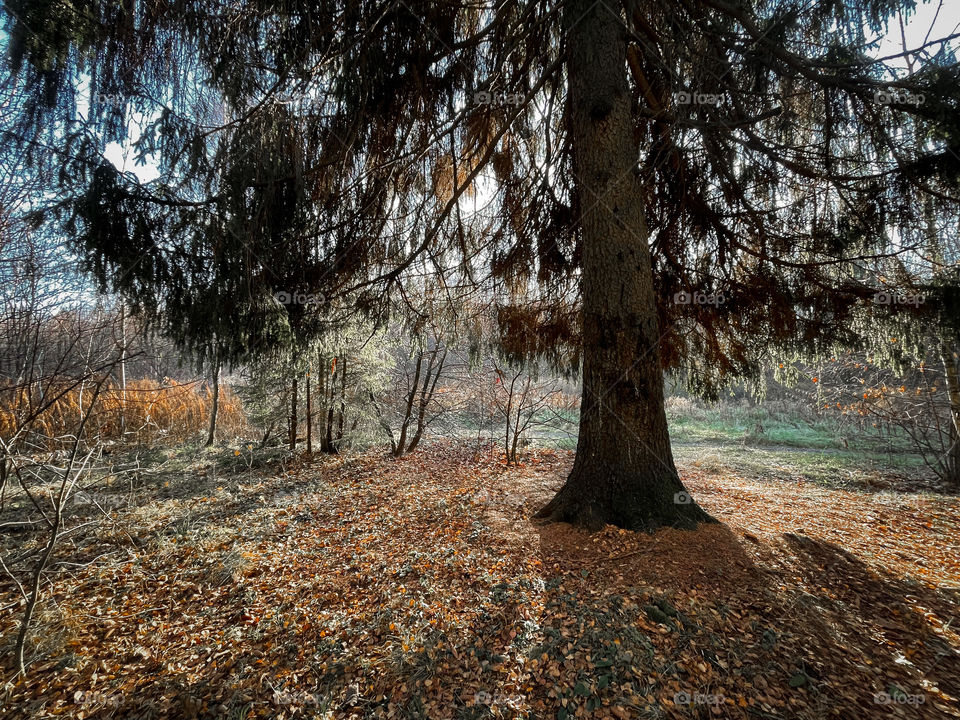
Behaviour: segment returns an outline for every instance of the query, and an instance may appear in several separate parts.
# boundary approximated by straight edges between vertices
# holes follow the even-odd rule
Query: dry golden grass
[[[160,382],[144,379],[128,382],[125,392],[115,385],[107,386],[97,399],[86,429],[87,436],[143,444],[179,444],[200,438],[207,425],[212,405],[212,391],[199,383]],[[83,413],[90,411],[89,403],[93,400],[93,389],[88,386],[81,392],[80,387],[68,390],[33,422],[31,429],[35,435],[48,438],[47,445],[53,449],[65,442],[69,443]],[[8,439],[13,435],[30,407],[38,404],[35,388],[0,389],[0,437]],[[231,437],[243,434],[247,427],[246,417],[239,399],[228,386],[221,386],[218,420],[218,436]],[[44,392],[59,394],[69,381],[64,381],[64,385],[46,388]]]

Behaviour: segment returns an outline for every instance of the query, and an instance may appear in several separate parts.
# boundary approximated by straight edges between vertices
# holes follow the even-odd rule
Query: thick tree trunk
[[[673,461],[666,419],[652,268],[642,204],[642,190],[636,169],[638,147],[634,140],[630,93],[627,81],[625,27],[604,2],[572,0],[565,7],[565,24],[568,34],[568,73],[572,140],[580,206],[582,211],[583,393],[578,444],[574,466],[564,487],[537,516],[597,529],[608,523],[629,529],[650,530],[660,526],[690,528],[713,519],[691,500],[680,480]]]

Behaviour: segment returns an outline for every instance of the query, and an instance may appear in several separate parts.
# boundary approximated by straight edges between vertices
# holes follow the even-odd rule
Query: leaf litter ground
[[[150,510],[137,509],[101,529],[93,544],[126,544],[126,557],[92,564],[58,580],[44,602],[56,618],[63,645],[36,664],[27,679],[7,684],[0,717],[241,718],[939,718],[960,718],[960,639],[956,617],[960,586],[960,499],[943,496],[835,489],[801,481],[773,482],[680,467],[687,488],[722,523],[690,532],[665,529],[651,535],[608,529],[594,534],[529,519],[560,485],[573,460],[570,453],[538,452],[517,468],[505,468],[500,457],[437,444],[399,461],[376,453],[308,462],[280,474],[249,472],[209,482],[204,494],[170,492]],[[5,641],[15,630],[18,612],[0,618]],[[17,597],[4,587],[3,605]]]

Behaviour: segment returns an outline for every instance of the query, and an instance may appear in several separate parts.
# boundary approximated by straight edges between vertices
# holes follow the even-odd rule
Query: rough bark
[[[572,140],[579,201],[582,214],[583,394],[577,452],[573,468],[563,488],[537,516],[594,529],[610,524],[634,530],[651,530],[660,526],[690,528],[713,519],[689,498],[674,466],[667,427],[652,268],[642,205],[642,190],[636,168],[638,147],[634,139],[631,100],[626,73],[626,38],[624,25],[605,4],[586,0],[573,0],[564,7],[568,42],[568,75]]]

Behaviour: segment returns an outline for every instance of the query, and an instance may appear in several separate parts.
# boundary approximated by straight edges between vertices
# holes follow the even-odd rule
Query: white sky
[[[930,2],[920,3],[913,14],[904,24],[903,36],[901,36],[899,23],[895,18],[891,20],[890,31],[881,41],[877,57],[886,57],[903,51],[903,40],[905,36],[907,49],[918,48],[926,42],[957,33],[960,29],[960,0],[934,0]],[[906,64],[899,60],[889,64],[902,67]],[[931,54],[937,52],[938,46],[934,45],[928,48]],[[951,44],[956,49],[960,44],[955,39]]]

